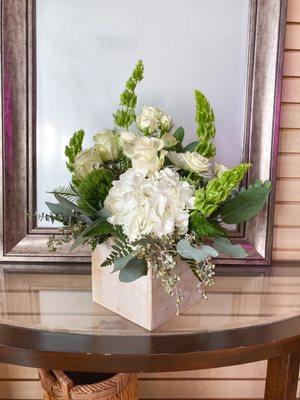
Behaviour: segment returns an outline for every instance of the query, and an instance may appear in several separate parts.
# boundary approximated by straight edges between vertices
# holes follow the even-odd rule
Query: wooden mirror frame
[[[54,231],[47,228],[38,228],[34,215],[36,208],[36,80],[35,57],[35,0],[1,0],[1,42],[2,132],[1,149],[3,161],[0,170],[3,188],[0,192],[1,210],[0,220],[1,230],[1,248],[0,261],[15,262],[89,262],[91,253],[86,249],[71,253],[67,250],[48,254],[46,244],[48,235]],[[245,112],[244,160],[254,163],[245,182],[252,182],[257,178],[264,180],[269,179],[274,186],[268,202],[259,216],[243,226],[235,235],[234,241],[248,243],[252,256],[243,260],[221,259],[220,263],[227,265],[231,264],[248,265],[267,265],[271,262],[278,142],[280,119],[281,91],[287,0],[250,0],[246,101]]]

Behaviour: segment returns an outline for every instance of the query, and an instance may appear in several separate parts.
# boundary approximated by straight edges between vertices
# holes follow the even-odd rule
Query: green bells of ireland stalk
[[[220,174],[216,177],[209,181],[206,187],[202,187],[196,191],[195,198],[195,206],[196,210],[200,211],[204,216],[210,216],[228,197],[234,188],[241,182],[249,168],[250,168],[251,164],[244,163],[232,169],[226,171]]]

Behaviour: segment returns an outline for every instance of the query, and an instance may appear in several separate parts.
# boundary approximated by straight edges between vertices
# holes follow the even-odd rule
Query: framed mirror
[[[118,108],[118,96],[136,61],[142,58],[147,71],[146,78],[138,91],[139,106],[153,104],[171,113],[177,126],[183,125],[187,133],[187,142],[194,141],[195,133],[193,89],[204,91],[215,111],[217,132],[216,140],[218,161],[231,167],[243,161],[253,163],[245,184],[258,178],[272,180],[273,190],[268,203],[258,217],[246,224],[232,228],[233,241],[246,243],[250,256],[243,260],[221,260],[222,264],[245,264],[264,265],[269,263],[271,254],[281,86],[286,10],[286,0],[187,0],[140,1],[132,0],[113,0],[108,3],[97,0],[27,0],[2,0],[2,147],[3,161],[2,168],[3,190],[1,194],[2,261],[38,261],[81,262],[90,260],[89,250],[83,248],[73,253],[64,248],[54,254],[48,252],[46,243],[49,234],[55,232],[56,227],[40,221],[33,215],[46,211],[47,191],[68,182],[69,177],[64,166],[64,148],[73,132],[81,128],[86,129],[87,143],[98,130],[113,127],[112,113]]]

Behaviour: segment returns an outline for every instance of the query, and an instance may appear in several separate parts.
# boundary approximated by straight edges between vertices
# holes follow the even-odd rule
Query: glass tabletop
[[[0,268],[0,285],[1,293],[0,316],[0,324],[54,332],[82,333],[96,335],[171,335],[223,330],[241,327],[266,324],[279,320],[288,319],[300,314],[300,265],[275,265],[270,268],[255,269],[250,267],[242,270],[236,267],[229,270],[218,268],[215,285],[207,290],[208,300],[203,300],[199,293],[199,301],[188,310],[175,317],[154,331],[150,332],[100,306],[92,301],[91,284],[91,275],[61,273],[51,273],[51,267],[47,266],[49,272],[35,272],[21,271]]]

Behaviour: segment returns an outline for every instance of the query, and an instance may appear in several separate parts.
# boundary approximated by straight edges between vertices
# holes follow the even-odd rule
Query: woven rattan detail
[[[61,371],[57,371],[39,370],[40,381],[44,391],[44,400],[93,400],[136,400],[138,396],[137,392],[138,386],[137,374],[132,374],[120,373],[108,379],[96,383],[84,385],[76,385]]]

